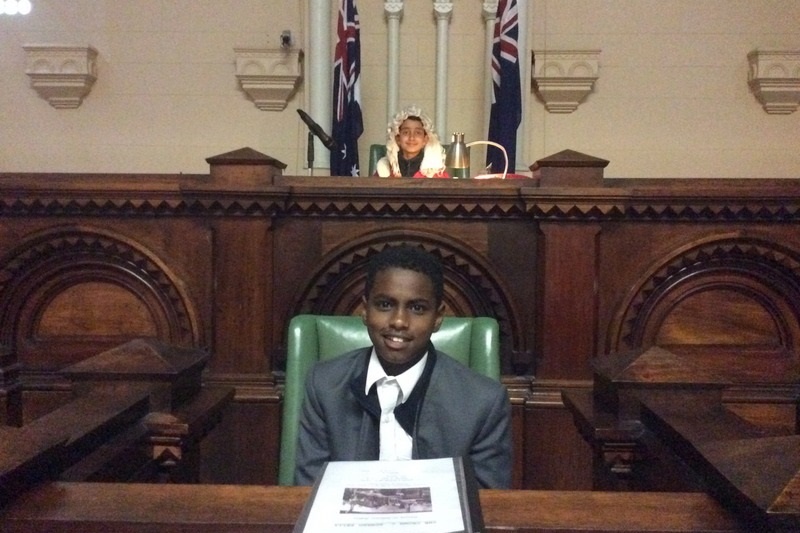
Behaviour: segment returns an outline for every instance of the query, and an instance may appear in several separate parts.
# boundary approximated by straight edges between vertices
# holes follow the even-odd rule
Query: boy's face
[[[424,148],[428,140],[428,136],[421,121],[408,118],[400,126],[398,135],[396,137],[396,141],[405,159],[409,159],[419,154]]]
[[[429,277],[416,271],[399,268],[388,268],[377,273],[370,293],[363,298],[364,309],[362,313],[362,318],[367,327],[369,335],[378,355],[384,360],[392,363],[401,364],[411,360],[426,351],[431,334],[439,329],[444,315],[444,303],[436,304],[433,283]]]

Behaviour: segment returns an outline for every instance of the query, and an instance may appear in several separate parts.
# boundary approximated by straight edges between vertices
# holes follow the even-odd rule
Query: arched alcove
[[[610,352],[642,349],[656,344],[679,354],[703,353],[717,356],[720,372],[733,365],[744,374],[751,365],[763,367],[765,357],[777,365],[795,364],[800,349],[800,257],[794,252],[771,242],[739,237],[723,237],[692,245],[659,263],[631,291],[609,329],[606,349]]]
[[[154,337],[172,344],[187,346],[196,345],[202,337],[194,306],[175,278],[153,253],[122,235],[92,226],[69,225],[57,227],[27,237],[0,261],[0,342],[12,348],[14,363],[21,364],[22,371],[52,371],[137,337]]]
[[[480,253],[458,241],[436,233],[405,230],[385,230],[367,234],[343,246],[330,251],[296,297],[287,320],[293,315],[303,313],[340,315],[360,313],[363,290],[369,258],[388,246],[402,244],[418,246],[439,257],[443,266],[445,276],[444,299],[448,315],[461,316],[494,316],[500,323],[503,372],[511,373],[510,353],[521,337],[521,331],[506,291],[494,270],[482,257]]]

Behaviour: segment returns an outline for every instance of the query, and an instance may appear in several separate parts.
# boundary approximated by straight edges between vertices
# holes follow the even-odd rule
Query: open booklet
[[[479,533],[484,528],[478,495],[478,488],[471,465],[466,458],[443,458],[406,461],[346,461],[326,463],[294,528],[295,533],[314,533],[334,531],[377,531],[398,533]]]

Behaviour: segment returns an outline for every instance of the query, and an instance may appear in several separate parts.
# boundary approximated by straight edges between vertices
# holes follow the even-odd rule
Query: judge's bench
[[[602,175],[608,161],[568,150],[537,161],[526,179],[438,180],[283,176],[280,161],[247,148],[209,158],[208,175],[0,174],[0,522],[7,531],[290,531],[309,489],[276,486],[286,327],[295,314],[357,314],[368,258],[386,245],[404,242],[424,247],[443,260],[447,314],[496,317],[500,323],[502,379],[513,406],[514,491],[481,491],[488,531],[798,531],[798,347],[800,336],[800,180],[608,179]]]

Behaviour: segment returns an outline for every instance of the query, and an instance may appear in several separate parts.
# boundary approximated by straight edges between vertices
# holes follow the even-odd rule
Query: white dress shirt
[[[406,401],[423,372],[427,358],[427,353],[413,366],[398,376],[388,376],[381,365],[374,347],[369,361],[365,389],[365,394],[369,394],[369,390],[375,383],[381,408],[380,429],[380,460],[411,460],[413,440],[411,435],[407,434],[397,421],[394,414],[395,407]]]

